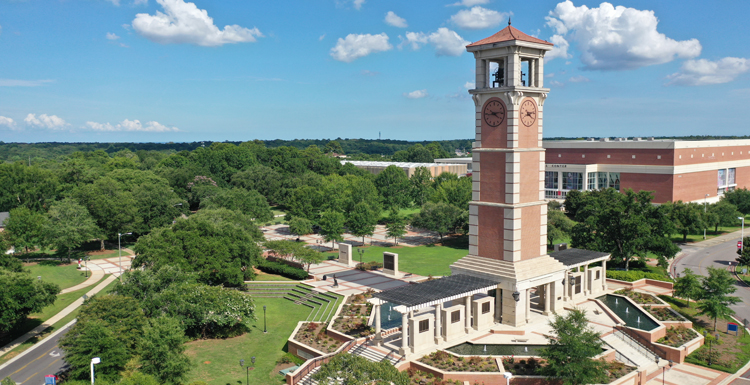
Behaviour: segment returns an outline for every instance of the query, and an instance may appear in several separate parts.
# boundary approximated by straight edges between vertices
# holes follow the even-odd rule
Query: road
[[[42,343],[34,345],[28,353],[6,367],[0,370],[0,380],[9,377],[20,385],[44,385],[44,376],[48,374],[57,374],[62,371],[65,365],[62,359],[62,353],[57,345],[59,340],[66,334],[70,327],[68,327],[54,337]]]
[[[727,237],[720,243],[715,241],[703,242],[697,244],[682,246],[684,256],[678,259],[675,264],[676,270],[680,275],[685,268],[690,268],[694,273],[706,276],[708,275],[707,268],[709,267],[729,269],[729,263],[736,264],[736,257],[737,243],[740,239],[739,233],[736,237]],[[750,288],[738,282],[734,282],[737,290],[734,294],[742,299],[742,302],[731,307],[736,313],[735,317],[741,320],[746,319],[750,320]]]

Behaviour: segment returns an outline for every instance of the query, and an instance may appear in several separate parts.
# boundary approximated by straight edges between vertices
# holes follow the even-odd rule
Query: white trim
[[[716,171],[720,169],[750,167],[750,159],[728,161],[676,166],[638,165],[612,164],[573,164],[557,163],[545,165],[545,171],[580,172],[614,172],[627,173],[675,175],[709,171]],[[566,167],[558,167],[562,165]]]
[[[497,284],[493,284],[493,285],[454,295],[423,303],[411,306],[399,305],[392,308],[402,314],[405,314],[413,310],[417,310],[439,304],[456,299],[463,298],[468,296],[477,294],[484,293],[489,290],[497,288]]]

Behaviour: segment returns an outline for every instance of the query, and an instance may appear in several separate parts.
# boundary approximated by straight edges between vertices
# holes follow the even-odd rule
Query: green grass
[[[706,238],[707,240],[715,237],[730,233],[741,230],[741,226],[727,227],[722,227],[720,226],[717,232],[713,232],[714,228],[708,228],[706,232]],[[687,243],[698,242],[703,241],[703,233],[701,229],[700,234],[688,234],[687,239]],[[683,238],[682,234],[673,234],[670,238],[672,242],[683,243]]]
[[[41,276],[41,279],[47,282],[55,283],[62,289],[74,286],[83,282],[87,279],[82,271],[77,270],[77,263],[72,263],[68,265],[61,265],[59,261],[55,260],[51,260],[49,261],[43,261],[26,267],[30,272],[33,277]]]
[[[254,281],[294,281],[294,280],[279,275],[263,273],[264,272],[258,272],[260,273],[256,273],[256,277],[255,277]]]
[[[405,217],[410,216],[421,211],[421,207],[414,207],[412,208],[403,208],[399,209],[399,214],[401,217]],[[384,220],[390,215],[390,211],[386,210],[382,210],[380,217],[380,220]]]
[[[256,357],[255,369],[250,371],[250,384],[284,384],[284,377],[273,370],[278,359],[285,355],[287,341],[298,322],[305,319],[311,309],[301,305],[294,305],[291,301],[280,298],[257,298],[255,302],[257,320],[249,333],[235,338],[199,340],[187,343],[187,353],[193,363],[193,368],[188,375],[188,382],[200,380],[207,382],[209,385],[244,384],[246,379],[246,370],[239,365],[239,359],[244,359],[247,364],[252,356]],[[263,305],[267,305],[267,317],[268,333],[263,334]]]
[[[453,238],[444,237],[444,246],[429,245],[414,247],[389,247],[369,246],[363,247],[366,251],[363,258],[363,262],[374,261],[382,262],[382,258],[383,252],[390,252],[399,254],[399,271],[406,272],[426,276],[439,276],[450,275],[450,270],[449,266],[459,259],[466,256],[468,252],[468,236],[462,236]],[[359,262],[359,255],[355,253],[354,259]],[[333,255],[339,255],[336,253],[325,253],[326,256]]]

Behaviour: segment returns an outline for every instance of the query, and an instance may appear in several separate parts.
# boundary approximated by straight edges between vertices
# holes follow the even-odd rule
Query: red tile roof
[[[467,47],[479,46],[489,44],[507,41],[517,40],[548,45],[553,45],[552,43],[528,35],[509,25],[509,26],[491,36],[468,45]]]

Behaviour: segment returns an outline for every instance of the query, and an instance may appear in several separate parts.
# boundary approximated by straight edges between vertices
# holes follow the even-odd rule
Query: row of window
[[[620,191],[620,172],[592,172],[586,174],[587,190],[593,190],[610,187]],[[583,190],[584,177],[584,173],[576,172],[562,172],[562,189],[569,190]],[[550,189],[554,190],[558,189],[559,183],[559,171],[545,171],[545,189]]]
[[[420,334],[429,330],[429,320],[421,320],[418,325]],[[451,312],[451,323],[456,323],[460,321],[460,310]],[[481,311],[483,315],[490,312],[490,302],[486,302],[482,304]]]

